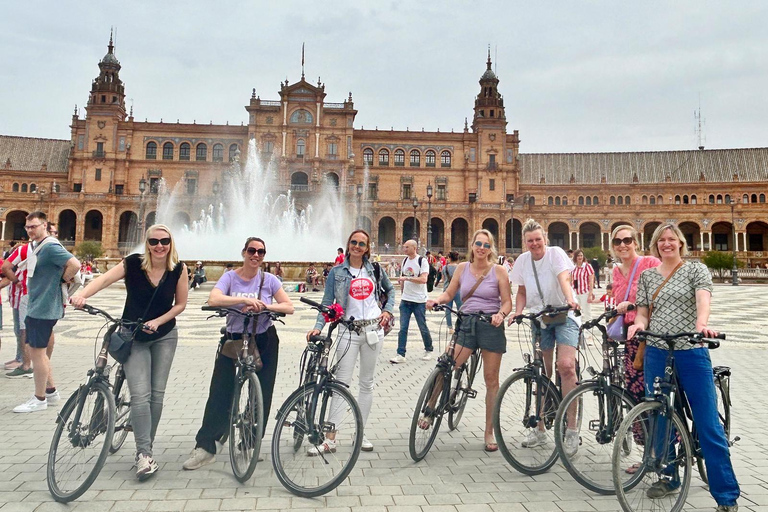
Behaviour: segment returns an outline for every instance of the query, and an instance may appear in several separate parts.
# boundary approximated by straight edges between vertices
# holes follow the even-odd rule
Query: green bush
[[[75,254],[78,259],[83,260],[91,260],[102,257],[104,252],[100,241],[88,241],[84,241],[75,248]]]
[[[716,272],[718,277],[724,282],[725,278],[725,271],[733,269],[734,258],[733,253],[718,251],[708,251],[702,258],[702,262],[710,269]],[[744,267],[745,263],[737,259],[736,262],[737,268]]]
[[[601,267],[604,266],[607,259],[607,253],[597,246],[583,249],[584,254],[587,261],[591,261],[592,259],[597,258]]]

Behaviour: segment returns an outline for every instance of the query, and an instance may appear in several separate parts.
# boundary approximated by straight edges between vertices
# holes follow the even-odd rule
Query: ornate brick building
[[[247,106],[247,124],[231,125],[137,121],[125,106],[125,87],[119,75],[121,68],[111,42],[99,65],[82,118],[77,108],[71,120],[71,139],[66,141],[0,136],[0,216],[4,241],[23,237],[24,214],[42,208],[59,224],[61,238],[71,246],[83,240],[100,240],[113,257],[128,249],[135,240],[135,231],[154,222],[156,197],[160,180],[182,191],[174,223],[187,224],[211,203],[218,203],[224,174],[234,161],[247,158],[250,140],[259,150],[257,157],[274,164],[281,190],[291,190],[300,207],[313,199],[328,180],[357,214],[357,223],[370,230],[380,251],[414,236],[431,248],[465,252],[472,232],[482,226],[497,234],[502,250],[520,252],[520,220],[533,216],[547,228],[552,243],[567,248],[596,246],[608,247],[610,230],[619,223],[629,223],[641,230],[646,246],[656,225],[669,219],[679,223],[694,250],[733,249],[735,224],[737,251],[751,263],[768,261],[768,148],[584,154],[521,154],[518,130],[508,132],[504,101],[489,55],[471,117],[460,131],[437,132],[354,129],[356,112],[351,92],[342,103],[326,102],[325,84],[309,84],[303,75],[297,83],[282,82],[277,100],[263,100],[254,91]]]

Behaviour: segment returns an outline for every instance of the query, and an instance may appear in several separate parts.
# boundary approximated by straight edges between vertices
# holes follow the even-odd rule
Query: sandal
[[[642,467],[642,463],[636,463],[631,466],[625,469],[625,473],[630,474],[634,474]]]
[[[434,411],[428,405],[425,408],[424,414],[419,418],[418,423],[419,428],[423,430],[428,430],[432,425],[434,418]]]

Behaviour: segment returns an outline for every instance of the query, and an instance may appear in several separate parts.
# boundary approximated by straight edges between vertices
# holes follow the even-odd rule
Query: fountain
[[[342,192],[330,183],[324,183],[321,193],[313,204],[307,204],[303,210],[298,209],[292,193],[279,191],[277,186],[276,165],[274,160],[264,166],[253,139],[249,143],[246,163],[243,167],[238,160],[222,175],[223,183],[219,204],[209,204],[191,224],[174,231],[179,256],[185,260],[239,261],[244,241],[248,236],[256,236],[266,240],[267,252],[266,261],[332,261],[336,253],[336,248],[344,245],[349,224],[341,197]],[[184,183],[181,179],[172,190],[167,190],[162,182],[158,196],[157,221],[174,227],[174,214],[179,211],[178,205],[184,193]]]

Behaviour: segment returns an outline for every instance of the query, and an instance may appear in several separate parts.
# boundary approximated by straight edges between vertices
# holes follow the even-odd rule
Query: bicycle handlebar
[[[234,308],[205,305],[200,308],[204,311],[216,312],[216,316],[224,317],[231,313],[246,317],[253,318],[263,315],[268,315],[273,321],[286,316],[285,313],[271,311],[266,309],[258,312],[250,311],[242,311]]]
[[[87,304],[82,304],[84,306],[74,309],[83,311],[91,315],[97,316],[101,316],[111,323],[118,323],[123,326],[129,327],[132,326],[136,326],[142,329],[150,330],[149,327],[142,323],[121,318],[115,318],[105,311]]]
[[[457,317],[469,317],[476,316],[482,321],[490,323],[492,320],[493,314],[478,312],[472,313],[455,310],[444,304],[437,304],[431,309],[434,311],[448,311],[453,314],[457,315]]]
[[[726,333],[721,332],[714,338],[709,338],[704,336],[703,333],[697,332],[685,332],[672,334],[666,333],[656,333],[649,331],[641,330],[634,333],[639,340],[645,341],[650,337],[659,339],[668,344],[671,349],[674,345],[675,340],[682,338],[688,338],[686,341],[691,344],[707,343],[710,349],[717,349],[720,345],[719,340],[726,340]]]
[[[558,313],[570,311],[572,309],[569,305],[563,306],[555,306],[547,305],[544,309],[538,312],[534,313],[522,314],[514,316],[513,319],[516,323],[520,324],[524,320],[530,320],[532,321],[542,316],[547,315],[554,315]],[[580,310],[574,310],[574,314],[578,316],[582,315]]]
[[[604,312],[603,314],[596,318],[586,322],[582,325],[582,329],[589,329],[593,328],[599,324],[603,320],[609,320],[614,318],[619,315],[619,314],[617,309],[611,309]],[[635,304],[630,304],[627,308],[628,311],[631,311],[635,309]]]

